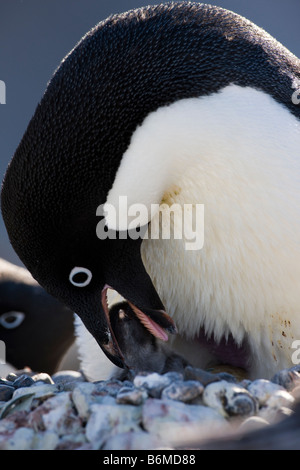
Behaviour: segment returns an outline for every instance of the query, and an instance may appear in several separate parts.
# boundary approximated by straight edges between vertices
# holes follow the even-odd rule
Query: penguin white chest
[[[200,250],[186,250],[186,240],[183,233],[182,239],[147,239],[142,242],[142,255],[145,266],[169,314],[173,316],[180,334],[188,338],[195,338],[202,328],[217,341],[231,334],[238,345],[247,338],[252,356],[251,366],[253,374],[269,376],[277,369],[291,365],[291,341],[300,337],[300,242],[298,234],[300,229],[300,191],[299,186],[300,164],[299,160],[300,122],[281,105],[261,91],[231,85],[217,94],[206,97],[183,100],[152,113],[136,131],[121,164],[107,202],[118,206],[118,197],[126,194],[129,204],[142,203],[149,209],[153,203],[204,204],[204,224],[197,226],[204,234],[204,244]],[[121,223],[124,229],[128,221],[124,219]],[[171,224],[176,229],[176,221],[173,217]],[[113,229],[112,221],[107,220],[108,225]],[[262,365],[261,354],[265,359]]]

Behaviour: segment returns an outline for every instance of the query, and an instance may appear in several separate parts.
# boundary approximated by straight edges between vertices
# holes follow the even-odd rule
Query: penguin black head
[[[42,286],[76,312],[107,355],[116,365],[122,366],[122,356],[117,344],[112,338],[106,299],[106,293],[108,286],[117,291],[129,302],[135,313],[154,335],[166,340],[164,329],[174,332],[174,323],[164,312],[164,307],[143,264],[140,253],[141,239],[124,238],[116,231],[115,236],[101,240],[97,237],[96,228],[100,218],[96,214],[98,206],[105,203],[133,134],[149,114],[176,101],[216,93],[230,83],[263,89],[282,103],[293,113],[298,113],[289,97],[271,77],[280,72],[282,88],[290,88],[292,77],[287,71],[298,70],[289,56],[281,54],[279,49],[247,20],[217,7],[183,2],[147,7],[110,17],[91,30],[64,59],[52,78],[43,97],[7,170],[2,191],[2,213],[12,245],[27,268]]]
[[[6,355],[5,360],[14,367],[18,369],[29,367],[34,371],[52,374],[57,370],[64,355],[75,340],[73,320],[73,312],[45,292],[25,269],[14,265],[4,260],[0,260],[0,339],[4,342]]]

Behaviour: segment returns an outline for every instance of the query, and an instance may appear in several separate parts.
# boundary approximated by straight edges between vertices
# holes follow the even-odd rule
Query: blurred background
[[[47,83],[62,59],[86,32],[97,23],[111,14],[146,5],[160,3],[143,0],[26,0],[0,0],[0,79],[6,83],[6,104],[0,104],[0,178],[2,182],[6,168],[46,87]],[[300,0],[217,0],[210,3],[226,8],[244,16],[266,30],[300,58]],[[0,257],[22,266],[22,264],[10,245],[2,219],[0,217]]]

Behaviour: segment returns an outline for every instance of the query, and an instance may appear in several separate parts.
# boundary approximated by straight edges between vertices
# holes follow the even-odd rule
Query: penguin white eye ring
[[[0,325],[7,329],[12,329],[16,328],[22,323],[25,318],[25,314],[22,312],[15,311],[12,311],[4,313],[0,316]]]
[[[90,284],[92,278],[92,274],[90,270],[86,268],[82,267],[74,267],[71,271],[69,276],[69,280],[74,286],[79,287],[84,287]],[[80,282],[78,279],[76,282],[76,277],[80,277]]]

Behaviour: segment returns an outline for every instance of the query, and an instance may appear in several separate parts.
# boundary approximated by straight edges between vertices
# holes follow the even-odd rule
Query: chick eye
[[[22,312],[15,311],[11,311],[5,313],[0,316],[0,325],[7,329],[13,329],[18,327],[23,321],[26,315]]]
[[[127,316],[124,310],[122,309],[120,309],[118,313],[119,319],[122,320],[126,318]]]
[[[92,277],[92,274],[90,270],[86,268],[82,267],[74,267],[71,271],[69,277],[70,282],[75,286],[78,287],[84,287],[88,285],[91,281]]]

